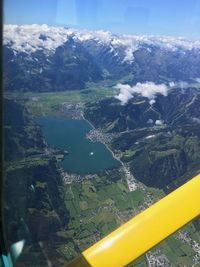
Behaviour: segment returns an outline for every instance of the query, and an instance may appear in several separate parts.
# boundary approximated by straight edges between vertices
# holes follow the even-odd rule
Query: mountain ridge
[[[131,99],[123,106],[118,99],[112,98],[108,98],[95,103],[87,103],[84,115],[96,128],[100,128],[106,133],[117,134],[110,144],[111,148],[130,169],[135,178],[148,186],[158,187],[167,191],[175,188],[199,172],[200,168],[199,162],[200,140],[199,125],[200,121],[199,110],[200,92],[199,88],[191,88],[187,87],[182,92],[180,88],[175,88],[168,91],[168,95],[164,96],[159,94],[153,104],[149,103],[149,99],[138,95]]]
[[[146,44],[148,47],[154,45],[162,47],[166,49],[178,50],[176,49],[181,48],[187,50],[200,49],[200,40],[191,40],[187,38],[182,37],[178,37],[155,35],[133,35],[113,34],[108,31],[98,30],[94,31],[90,30],[85,30],[62,27],[49,26],[45,24],[19,25],[6,24],[4,27],[4,44],[8,45],[9,44],[13,47],[15,51],[34,52],[38,49],[44,48],[47,50],[54,50],[65,42],[66,42],[69,37],[82,41],[94,40],[106,44],[110,44],[111,53],[115,47],[124,45],[133,51],[127,50],[127,57],[123,60],[128,60],[131,53],[137,50],[142,44]],[[21,35],[21,38],[18,37]]]
[[[188,40],[183,38],[146,36],[116,35],[103,31],[96,31],[78,30],[42,25],[4,25],[4,62],[5,70],[4,74],[5,82],[5,88],[9,90],[32,91],[60,91],[81,89],[85,89],[90,82],[96,83],[106,80],[111,81],[116,84],[119,82],[127,83],[133,85],[139,82],[151,81],[155,83],[163,83],[167,84],[172,81],[193,81],[199,79],[200,75],[199,71],[200,61],[200,41]]]

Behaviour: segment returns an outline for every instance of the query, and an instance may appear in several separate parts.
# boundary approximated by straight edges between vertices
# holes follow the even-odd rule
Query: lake
[[[42,132],[45,139],[49,146],[56,147],[63,150],[67,150],[69,154],[65,156],[63,161],[60,163],[62,168],[66,171],[70,173],[76,173],[80,174],[95,173],[120,166],[120,163],[113,157],[111,152],[107,148],[104,144],[97,142],[94,143],[87,139],[86,140],[86,135],[92,128],[88,122],[84,120],[71,120],[60,117],[45,116],[37,119],[37,123],[42,126]]]

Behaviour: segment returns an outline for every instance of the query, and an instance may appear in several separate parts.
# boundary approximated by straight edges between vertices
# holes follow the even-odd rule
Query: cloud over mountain
[[[134,97],[134,94],[138,94],[149,99],[150,104],[152,104],[155,102],[156,96],[157,94],[161,94],[165,96],[167,96],[168,88],[165,84],[156,84],[152,82],[146,81],[148,82],[142,83],[138,82],[136,85],[131,87],[130,85],[126,84],[118,84],[117,83],[116,88],[120,90],[119,94],[116,96],[114,97],[121,101],[121,104],[124,105],[132,98]]]
[[[178,86],[184,89],[193,78],[200,77],[199,67],[200,65],[200,40],[190,40],[182,38],[166,36],[144,36],[113,34],[107,31],[94,31],[53,26],[32,24],[33,25],[4,25],[4,62],[6,71],[5,76],[5,87],[10,90],[36,90],[43,91],[85,89],[87,82],[97,82],[104,79],[112,80],[115,85],[122,80],[127,84],[134,84],[138,83],[134,90],[125,85],[119,85],[120,92],[118,99],[125,103],[133,96],[134,92],[148,97],[151,105],[155,102],[155,97],[150,97],[147,93],[151,92],[155,94],[154,90],[158,85],[167,84],[170,89]],[[147,89],[145,86],[146,80],[153,83],[147,83]]]
[[[85,30],[81,30],[63,27],[59,27],[49,26],[45,24],[41,25],[35,24],[30,25],[4,25],[4,44],[9,45],[17,52],[33,53],[37,50],[45,49],[48,53],[49,51],[53,52],[58,47],[66,42],[69,37],[71,37],[75,40],[79,41],[84,42],[92,40],[109,46],[111,51],[117,48],[121,47],[124,51],[124,55],[123,62],[133,62],[134,58],[134,52],[145,45],[146,46],[156,46],[168,50],[175,51],[179,49],[188,50],[196,49],[200,49],[200,40],[189,40],[181,37],[161,36],[149,36],[143,35],[139,36],[135,35],[115,35],[107,31],[100,30],[96,31]]]

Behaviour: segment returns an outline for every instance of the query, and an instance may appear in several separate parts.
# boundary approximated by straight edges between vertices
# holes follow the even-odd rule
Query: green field
[[[63,228],[55,233],[55,237],[65,241],[55,248],[67,261],[71,259],[128,220],[136,214],[147,207],[147,203],[150,198],[154,202],[164,196],[163,190],[145,187],[129,193],[123,171],[117,170],[113,170],[100,174],[96,175],[90,179],[84,177],[83,181],[79,183],[74,182],[70,184],[64,185],[64,204],[70,215],[69,223],[66,228]],[[73,91],[50,93],[25,93],[22,98],[18,93],[8,96],[21,101],[26,105],[31,115],[38,116],[45,114],[60,114],[60,109],[63,103],[73,104],[84,103],[91,101],[96,101],[108,97],[114,96],[117,92],[111,88],[93,88],[95,90]],[[191,246],[185,243],[181,240],[175,234],[155,247],[152,252],[156,252],[158,256],[164,254],[173,266],[192,266],[195,253]],[[40,155],[41,151],[37,148],[31,147],[26,150],[26,157],[11,162],[7,164],[7,172],[12,174],[12,185],[18,187],[20,192],[22,185],[15,180],[15,173],[19,172],[20,179],[20,171],[27,168],[32,169],[41,167],[48,168],[50,158],[46,158]],[[192,223],[184,228],[189,234],[193,240],[200,243],[200,235],[197,231]],[[46,180],[41,180],[42,176],[36,180],[35,187],[36,190],[45,190],[47,186]],[[143,267],[147,266],[144,256],[129,266],[139,267]],[[134,151],[126,150],[125,157],[132,157]],[[32,134],[32,128],[27,128],[27,135]],[[48,211],[46,216],[56,217]],[[30,215],[34,211],[34,208],[29,208]],[[60,160],[61,155],[58,155],[56,160]],[[175,139],[176,143],[182,141]],[[49,206],[48,201],[45,205]]]
[[[144,201],[146,194],[145,190],[139,189],[133,192],[129,192],[126,181],[123,177],[123,173],[114,171],[110,171],[107,175],[100,175],[90,180],[85,180],[81,183],[73,183],[65,187],[65,205],[70,213],[69,231],[66,231],[68,237],[71,237],[78,246],[81,251],[93,244],[98,240],[103,237],[134,216],[139,210],[144,203]],[[116,175],[118,175],[118,179],[116,182]],[[115,181],[111,180],[114,176]]]
[[[45,115],[50,114],[58,114],[61,107],[62,103],[66,103],[73,104],[91,102],[97,101],[103,99],[107,97],[112,97],[116,94],[116,90],[113,86],[108,87],[104,87],[93,85],[92,87],[84,90],[77,90],[58,92],[33,93],[22,93],[14,92],[8,95],[9,98],[13,98],[19,101],[23,101],[31,114],[37,116]]]
[[[112,182],[112,171],[109,175],[97,176],[91,180],[85,180],[81,183],[73,183],[67,186],[65,190],[65,204],[70,213],[70,217],[69,230],[66,231],[66,236],[70,237],[74,240],[74,244],[79,247],[81,252],[134,216],[141,208],[141,206],[146,207],[145,202],[147,194],[155,201],[164,195],[162,191],[153,188],[143,189],[138,189],[133,192],[129,192],[127,188],[126,182],[123,178],[120,173],[117,182]],[[177,262],[185,266],[192,266],[195,253],[193,249],[188,244],[184,244],[181,240],[177,238],[177,233],[161,243],[152,250],[153,254],[157,250],[157,256],[166,255],[172,266],[176,266]],[[194,240],[199,241],[200,235],[191,223],[184,228]],[[142,257],[128,266],[134,267],[143,267],[147,266],[144,256]],[[109,176],[111,180],[108,179]]]

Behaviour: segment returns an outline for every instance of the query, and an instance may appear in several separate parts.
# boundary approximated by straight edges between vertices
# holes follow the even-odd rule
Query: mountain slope
[[[71,29],[59,27],[53,27],[45,25],[37,25],[5,25],[4,32],[4,66],[5,88],[9,90],[36,91],[61,91],[79,89],[85,89],[87,82],[97,82],[101,80],[108,79],[115,82],[121,80],[134,84],[140,81],[166,82],[173,81],[182,80],[186,81],[200,77],[199,69],[200,63],[200,41],[191,41],[183,38],[167,37],[116,35],[102,31],[91,31]]]
[[[64,266],[58,261],[65,261],[61,254],[59,254],[57,250],[62,244],[66,244],[70,239],[65,237],[60,237],[58,232],[67,228],[69,221],[69,212],[66,208],[64,202],[64,184],[55,159],[52,155],[45,155],[44,149],[45,147],[40,130],[31,119],[30,115],[24,106],[12,100],[5,99],[4,104],[5,111],[4,126],[5,141],[4,152],[5,161],[3,166],[5,171],[3,207],[6,242],[9,248],[14,243],[22,239],[26,240],[24,251],[16,266],[47,266],[46,257],[57,266]],[[43,243],[42,250],[39,244],[41,241]],[[52,251],[51,247],[55,248]]]
[[[126,105],[121,105],[117,99],[112,98],[95,103],[88,103],[85,110],[85,116],[96,128],[101,128],[108,133],[116,133],[116,137],[112,141],[111,145],[113,150],[117,153],[121,155],[121,160],[128,165],[135,178],[150,186],[167,189],[176,187],[188,179],[192,177],[195,173],[200,171],[200,130],[199,132],[200,114],[199,106],[200,100],[200,90],[197,88],[187,88],[183,90],[179,88],[174,88],[169,91],[167,96],[158,95],[154,104],[150,104],[148,99],[138,95],[133,98]]]
[[[58,91],[79,89],[83,89],[86,82],[93,81],[98,82],[101,78],[101,72],[98,66],[94,62],[90,55],[84,49],[81,44],[75,44],[72,38],[65,42],[61,47],[58,47],[54,53],[47,56],[44,51],[38,50],[28,55],[26,53],[22,52],[15,54],[11,47],[7,46],[4,49],[4,63],[5,69],[4,73],[5,83],[5,88],[9,90],[20,90],[24,91],[28,90],[33,91]]]

